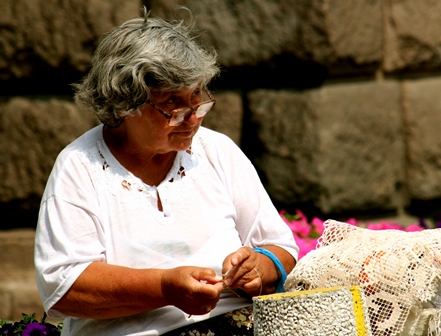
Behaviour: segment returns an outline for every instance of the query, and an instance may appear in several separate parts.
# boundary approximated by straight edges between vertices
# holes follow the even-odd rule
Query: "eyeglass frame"
[[[197,118],[200,118],[205,116],[211,111],[214,106],[216,102],[216,101],[211,93],[206,86],[205,84],[203,87],[209,98],[209,100],[201,102],[194,107],[189,106],[185,108],[190,108],[191,109],[191,113],[194,114],[200,106],[201,106],[208,103],[213,103],[212,107],[202,116]],[[149,100],[146,101],[148,104],[159,112],[166,118],[170,121],[173,117],[173,111],[180,109],[183,109],[184,107],[172,110],[171,113],[169,113],[165,111],[158,106],[153,103]],[[175,127],[180,125],[185,119],[185,117],[189,114],[187,113],[184,117],[184,118],[179,124],[171,126],[171,127]]]

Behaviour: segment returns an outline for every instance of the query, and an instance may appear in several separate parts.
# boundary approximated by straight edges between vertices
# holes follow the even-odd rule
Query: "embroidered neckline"
[[[131,190],[133,184],[137,185],[137,190],[142,191],[141,186],[155,187],[146,184],[140,179],[134,175],[121,164],[113,155],[104,140],[102,138],[98,143],[98,151],[101,161],[102,169],[105,171],[110,168],[122,177],[121,184],[122,188],[129,191]],[[165,181],[172,183],[185,177],[188,171],[196,166],[197,166],[198,161],[192,147],[184,151],[178,151],[172,166],[165,179],[159,184],[163,184]]]
[[[183,151],[178,151],[171,168],[161,183],[157,186],[151,186],[147,184],[124,167],[113,155],[102,137],[97,139],[95,147],[90,149],[89,154],[92,161],[96,162],[96,168],[97,188],[119,198],[120,202],[126,204],[127,209],[131,211],[131,216],[142,217],[146,215],[146,211],[162,225],[168,225],[174,223],[174,213],[186,212],[191,203],[196,180],[208,172],[208,164],[203,154],[204,149],[198,136],[196,134],[191,148]],[[162,211],[158,206],[158,199],[161,199]]]

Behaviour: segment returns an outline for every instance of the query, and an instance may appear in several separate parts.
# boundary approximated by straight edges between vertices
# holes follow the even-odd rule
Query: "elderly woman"
[[[94,55],[91,70],[82,82],[76,85],[76,101],[95,112],[103,124],[87,132],[65,148],[58,157],[48,181],[42,201],[36,235],[35,259],[38,287],[45,309],[51,318],[65,318],[62,335],[187,335],[189,331],[210,335],[252,335],[250,316],[251,296],[282,291],[285,278],[295,265],[298,249],[291,233],[272,204],[249,160],[228,137],[202,127],[202,120],[216,102],[206,85],[219,73],[215,52],[202,48],[191,35],[191,27],[180,21],[167,21],[151,18],[144,10],[144,17],[132,19],[115,28],[102,39]],[[243,320],[239,325],[233,318]]]

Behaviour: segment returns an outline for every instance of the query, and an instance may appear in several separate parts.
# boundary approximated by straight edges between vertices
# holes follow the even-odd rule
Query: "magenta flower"
[[[356,226],[357,226],[358,223],[356,219],[352,218],[349,219],[345,222],[349,224],[351,225]]]
[[[318,235],[322,235],[322,234],[324,230],[324,224],[323,226],[324,221],[316,217],[315,217],[311,220],[311,224],[313,227],[313,231],[317,233]]]
[[[292,215],[288,214],[285,210],[280,211],[280,215],[291,230],[296,241],[299,247],[299,259],[305,255],[310,251],[315,249],[317,244],[317,240],[322,234],[324,229],[323,224],[323,220],[315,217],[310,224],[307,218],[300,210],[296,210],[296,214]]]
[[[304,223],[300,221],[294,221],[289,224],[288,225],[293,233],[294,233],[301,237],[306,237],[310,234],[311,230],[311,227],[306,223]]]
[[[308,253],[316,248],[317,243],[317,239],[311,238],[302,238],[294,236],[296,241],[299,248],[299,259],[306,255]]]
[[[412,224],[412,225],[407,226],[405,230],[407,232],[411,232],[422,231],[423,229],[423,228],[416,224]]]
[[[369,223],[365,226],[369,229],[372,230],[392,230],[390,229],[397,230],[403,230],[403,227],[398,224],[394,222],[391,222],[381,221],[378,223]]]

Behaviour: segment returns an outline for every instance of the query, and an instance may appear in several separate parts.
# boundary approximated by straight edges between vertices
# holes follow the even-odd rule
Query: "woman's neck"
[[[104,126],[103,134],[105,142],[111,152],[118,161],[122,165],[135,176],[139,178],[145,183],[152,186],[157,186],[163,181],[170,170],[176,156],[176,151],[165,153],[158,153],[150,152],[138,147],[130,142],[123,131],[119,129],[115,129]]]

